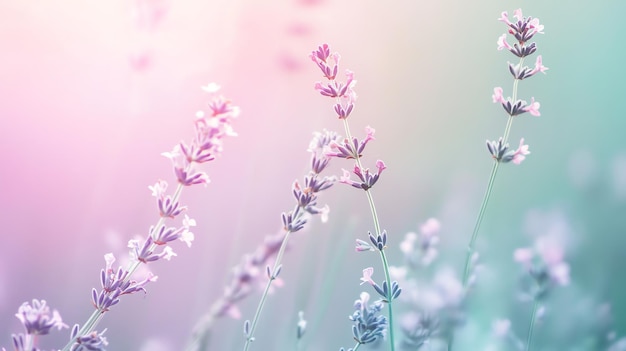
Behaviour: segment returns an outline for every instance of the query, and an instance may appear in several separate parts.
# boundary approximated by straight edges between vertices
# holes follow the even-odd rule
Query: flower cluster
[[[19,319],[25,329],[26,333],[14,334],[12,336],[13,346],[16,351],[39,351],[40,349],[35,346],[35,337],[49,334],[52,328],[56,328],[59,330],[69,327],[63,323],[60,314],[55,310],[51,311],[45,300],[39,300],[33,299],[32,304],[25,302],[19,307],[18,312],[15,316]]]
[[[336,79],[340,57],[338,53],[331,54],[328,44],[323,44],[316,50],[312,52],[309,56],[317,65],[320,69],[328,82],[324,83],[320,82],[315,82],[315,88],[322,95],[337,99],[334,108],[339,119],[346,119],[350,114],[354,107],[354,103],[357,97],[353,89],[356,84],[356,80],[354,80],[354,73],[349,70],[345,70],[346,82],[338,82]]]
[[[508,144],[505,144],[501,136],[496,143],[496,141],[487,141],[487,147],[492,156],[492,158],[498,162],[506,163],[511,162],[519,165],[526,157],[530,153],[528,150],[528,145],[524,145],[524,138],[521,138],[519,146],[516,150],[511,150]]]
[[[356,99],[354,72],[346,70],[346,82],[340,82],[336,80],[340,55],[336,53],[331,54],[330,47],[324,43],[311,53],[310,57],[318,66],[327,80],[326,83],[316,82],[314,87],[321,95],[335,99],[334,110],[337,116],[343,123],[346,134],[346,138],[341,142],[335,141],[330,144],[326,151],[327,156],[340,158],[355,161],[352,172],[359,180],[352,180],[350,172],[344,169],[340,182],[365,191],[367,196],[375,227],[374,233],[370,232],[368,234],[371,244],[362,240],[357,240],[356,251],[378,251],[383,263],[385,278],[381,286],[372,280],[373,268],[369,267],[363,270],[362,282],[368,282],[383,299],[381,301],[387,303],[388,312],[390,317],[389,324],[389,343],[392,351],[395,347],[392,314],[392,301],[398,297],[402,291],[397,281],[391,281],[385,251],[387,240],[387,232],[381,229],[378,217],[370,190],[378,181],[386,165],[382,160],[377,160],[375,173],[364,167],[361,160],[365,148],[369,141],[374,140],[375,129],[369,126],[365,128],[366,136],[361,140],[351,135],[347,119],[353,110]]]
[[[540,24],[538,18],[524,17],[520,8],[514,12],[515,21],[511,22],[506,11],[502,13],[498,20],[506,24],[509,31],[498,38],[498,50],[506,49],[519,58],[519,64],[508,63],[508,68],[514,79],[513,97],[504,97],[502,87],[495,87],[492,99],[494,103],[500,103],[509,117],[504,136],[497,141],[487,141],[487,147],[494,160],[505,163],[512,162],[519,165],[529,153],[528,146],[524,144],[524,138],[521,139],[518,149],[510,151],[507,142],[512,118],[527,112],[534,116],[540,116],[540,103],[531,98],[530,103],[517,98],[517,86],[519,81],[531,77],[540,72],[544,73],[548,68],[544,66],[541,55],[537,56],[533,69],[523,65],[525,57],[533,54],[537,49],[536,42],[530,42],[535,34],[542,33],[544,26]],[[511,46],[507,41],[507,35],[512,35],[517,42]]]
[[[336,53],[331,54],[328,44],[323,44],[310,54],[310,58],[318,65],[328,82],[324,83],[316,82],[315,88],[321,95],[334,98],[336,102],[334,108],[338,118],[344,120],[344,124],[348,122],[346,120],[354,108],[354,103],[356,99],[354,74],[351,70],[346,70],[347,81],[343,83],[336,80],[340,55]],[[378,180],[382,172],[386,167],[383,161],[379,160],[376,163],[377,173],[370,173],[369,168],[364,168],[360,161],[365,147],[369,141],[374,140],[375,129],[367,125],[365,138],[361,140],[350,135],[346,126],[347,137],[341,142],[333,141],[326,152],[326,156],[348,159],[352,159],[356,161],[352,172],[358,177],[359,181],[350,180],[350,171],[344,170],[339,182],[368,191]]]
[[[305,225],[307,220],[305,214],[312,215],[320,214],[323,222],[327,221],[329,206],[317,207],[317,201],[318,193],[329,188],[335,183],[336,179],[334,176],[321,176],[320,173],[328,166],[330,159],[325,151],[339,136],[333,132],[326,131],[322,132],[316,132],[308,150],[311,154],[311,171],[304,178],[303,186],[296,179],[292,186],[292,192],[296,200],[296,205],[293,211],[282,214],[282,220],[285,231],[294,232],[301,230]]]
[[[359,299],[357,299],[354,303],[355,312],[348,318],[353,322],[352,330],[353,338],[359,345],[364,344],[371,343],[377,340],[385,337],[387,329],[387,318],[379,314],[383,307],[382,301],[377,301],[368,306],[370,296],[366,292],[362,292]],[[340,351],[344,350],[343,346]],[[353,349],[348,349],[349,351]]]
[[[427,266],[431,264],[438,255],[438,251],[436,246],[439,242],[439,238],[438,234],[441,226],[440,222],[434,218],[430,218],[420,226],[420,230],[419,234],[412,232],[407,233],[400,245],[400,249],[404,255],[406,263],[413,269],[417,268],[417,265]]]
[[[45,300],[39,300],[33,299],[32,303],[24,302],[19,308],[15,316],[19,319],[25,329],[27,334],[32,335],[47,335],[53,327],[59,330],[68,327],[62,321],[61,317],[57,310],[53,310],[51,311]]]
[[[529,331],[532,336],[532,330],[535,323],[543,318],[546,310],[541,303],[555,285],[565,286],[569,284],[569,275],[570,267],[564,260],[564,246],[553,237],[545,236],[537,239],[534,248],[520,248],[515,250],[513,256],[515,261],[521,264],[524,271],[521,299],[533,301],[533,312],[531,317]],[[511,327],[511,321],[507,319],[499,319],[493,322],[492,329],[495,337],[508,343],[515,350],[530,350],[530,338],[524,343]]]
[[[382,302],[388,303],[394,300],[399,297],[402,291],[397,281],[393,281],[390,289],[386,280],[382,282],[382,286],[377,283],[372,279],[373,271],[373,267],[369,267],[364,269],[363,270],[363,276],[360,278],[362,282],[361,284],[365,283],[369,283],[376,291],[382,298]]]
[[[282,267],[281,265],[282,257],[286,249],[290,234],[301,230],[307,222],[307,216],[320,214],[323,222],[327,221],[329,209],[328,206],[317,207],[317,201],[318,193],[331,187],[337,179],[335,177],[323,176],[319,174],[328,166],[330,158],[323,152],[333,140],[338,136],[334,133],[326,131],[322,133],[315,133],[308,150],[311,154],[311,169],[305,177],[303,187],[297,180],[293,183],[292,192],[296,200],[295,208],[291,211],[286,213],[284,211],[281,216],[285,233],[275,260],[273,268],[268,265],[266,269],[268,280],[254,317],[252,321],[246,320],[244,324],[244,335],[246,339],[244,351],[248,350],[251,342],[254,341],[254,335],[255,329],[262,311],[262,307],[273,282],[278,276]]]
[[[92,302],[97,311],[102,314],[110,310],[110,308],[118,303],[121,296],[128,295],[141,291],[145,293],[145,285],[150,282],[156,281],[157,277],[150,273],[147,278],[139,282],[130,279],[130,272],[120,267],[116,270],[111,267],[116,258],[110,253],[105,255],[105,260],[106,264],[105,268],[101,270],[100,280],[101,286],[101,290],[92,289]]]
[[[107,329],[105,329],[101,332],[94,331],[90,333],[83,335],[79,335],[80,329],[78,325],[75,325],[72,330],[71,335],[71,339],[74,340],[75,338],[75,342],[70,349],[70,351],[104,351],[108,343],[107,339],[103,335]]]
[[[105,266],[100,273],[100,289],[92,289],[92,303],[95,310],[81,328],[77,323],[71,330],[70,340],[62,351],[103,350],[109,344],[103,335],[106,330],[100,332],[93,330],[104,314],[120,301],[121,296],[141,292],[146,292],[145,287],[149,282],[154,282],[158,278],[149,272],[145,278],[139,281],[133,279],[133,275],[142,263],[153,262],[162,258],[169,259],[176,255],[170,247],[165,245],[177,240],[184,241],[189,247],[195,236],[189,228],[195,225],[195,221],[185,215],[180,228],[165,226],[165,220],[174,219],[188,209],[178,202],[183,187],[198,184],[208,184],[208,176],[203,172],[195,170],[193,166],[213,160],[222,150],[222,137],[235,135],[230,124],[232,119],[238,115],[238,108],[231,105],[229,101],[220,96],[213,95],[220,88],[213,83],[203,88],[214,96],[209,104],[211,115],[205,118],[203,112],[198,112],[195,124],[195,137],[189,145],[182,142],[175,147],[173,151],[164,153],[174,164],[174,172],[179,184],[173,195],[166,195],[167,183],[162,180],[149,187],[156,199],[159,216],[158,223],[150,228],[148,236],[143,242],[136,240],[129,240],[131,262],[127,268],[113,268],[115,257],[110,253],[105,255]],[[51,328],[67,328],[57,311],[51,311],[44,300],[33,300],[32,304],[24,303],[19,310],[17,316],[25,327],[26,334],[13,335],[13,344],[16,351],[29,351],[38,350],[34,344],[34,336],[48,334]],[[158,252],[158,247],[164,247]]]
[[[514,251],[514,261],[520,263],[525,272],[530,279],[526,287],[526,294],[533,300],[540,300],[548,294],[551,288],[557,285],[564,286],[569,284],[570,277],[569,275],[570,269],[569,265],[564,259],[564,250],[561,244],[549,238],[538,238],[533,248],[520,248]]]
[[[232,105],[230,101],[217,93],[221,87],[213,83],[201,88],[213,96],[209,103],[209,113],[198,111],[196,115],[195,128],[195,136],[189,144],[182,141],[174,147],[173,151],[162,154],[173,162],[175,174],[179,183],[185,186],[209,183],[208,175],[204,172],[195,170],[193,165],[205,163],[213,160],[223,151],[223,138],[227,136],[236,136],[231,124],[233,119],[239,115],[239,108]],[[167,198],[163,199],[161,192],[157,198],[161,202],[166,202]],[[169,212],[162,212],[162,216],[169,216]],[[176,203],[170,199],[170,203]]]
[[[25,333],[13,334],[12,339],[15,351],[39,351],[40,349],[35,346],[35,339],[37,336],[48,335],[53,328],[60,330],[69,327],[63,321],[57,310],[51,310],[46,301],[34,299],[31,303],[25,302],[18,308],[18,312],[15,315],[20,321],[25,330]],[[6,349],[2,348],[3,351]]]
[[[187,346],[187,350],[199,350],[203,349],[212,325],[215,319],[227,316],[238,319],[242,316],[237,303],[251,294],[257,284],[262,282],[262,271],[267,271],[266,277],[271,281],[276,280],[281,269],[280,263],[275,269],[269,269],[269,263],[277,258],[287,235],[302,230],[311,215],[320,215],[323,222],[327,221],[329,210],[329,206],[317,207],[318,193],[329,188],[337,181],[335,176],[322,176],[321,174],[329,164],[330,159],[326,152],[330,144],[336,141],[339,137],[336,133],[324,130],[323,132],[315,132],[308,149],[311,154],[311,167],[302,184],[296,180],[293,184],[291,189],[296,202],[292,211],[281,214],[283,230],[278,234],[267,236],[262,244],[251,254],[244,255],[241,262],[232,269],[231,278],[224,291],[222,297],[215,302],[194,328],[191,343]],[[253,323],[247,320],[244,325],[245,335],[253,339]]]
[[[443,343],[453,333],[454,329],[463,323],[465,318],[463,309],[466,295],[463,285],[458,276],[452,270],[447,268],[439,269],[430,274],[429,268],[436,266],[436,260],[438,253],[436,246],[439,241],[439,233],[441,229],[441,223],[436,218],[430,218],[419,226],[419,233],[409,232],[399,246],[404,255],[404,265],[389,267],[391,277],[399,282],[404,288],[405,293],[400,296],[399,302],[404,308],[405,313],[400,316],[400,326],[404,336],[401,345],[402,349],[415,350],[428,343]],[[472,275],[475,268],[475,260],[472,260]]]

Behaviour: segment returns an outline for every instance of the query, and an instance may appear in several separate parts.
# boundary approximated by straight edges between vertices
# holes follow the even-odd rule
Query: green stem
[[[471,268],[471,259],[474,254],[475,250],[475,245],[481,223],[484,217],[489,199],[491,195],[497,172],[499,166],[499,162],[495,161],[493,166],[491,172],[488,183],[478,215],[475,222],[473,231],[472,236],[467,249],[467,253],[465,262],[463,280],[463,287],[466,288],[468,283],[469,275]]]
[[[246,339],[243,350],[246,351],[249,349],[250,345],[254,338],[254,333],[265,304],[272,282],[276,279],[270,277],[266,285],[264,290],[252,321],[250,326],[250,330],[249,334]],[[272,276],[273,276],[280,265],[284,254],[291,231],[287,231],[283,239],[272,270],[271,272]]]
[[[374,224],[376,235],[381,234],[381,227],[375,205],[370,189],[366,189],[366,194]],[[395,344],[393,322],[393,311],[391,298],[389,297],[387,302],[388,312],[388,327],[390,346],[391,351],[395,351]],[[379,250],[385,276],[385,280],[389,289],[391,289],[391,278],[387,259],[384,250]],[[346,133],[346,137],[351,143],[352,137],[347,120],[348,119],[343,119],[344,128]],[[363,169],[359,155],[355,155],[355,160],[359,168]]]
[[[469,275],[471,259],[474,253],[475,247],[475,242],[477,238],[481,223],[485,213],[486,209],[493,187],[499,165],[497,159],[492,168],[487,188],[477,217],[475,223],[470,242],[469,242],[467,254],[465,262],[463,280],[463,287],[466,288],[467,286]],[[509,115],[506,124],[503,136],[503,144],[507,143],[510,133],[513,121],[513,116]],[[512,93],[512,102],[515,103],[517,99],[517,93],[519,81],[518,79],[514,79]],[[520,68],[523,63],[523,58],[521,58],[519,64]]]
[[[357,343],[352,350],[354,351],[358,351],[357,350],[361,345],[361,343],[358,343],[357,341]]]
[[[532,313],[531,315],[531,319],[529,323],[528,333],[527,337],[526,346],[525,350],[528,351],[531,349],[532,338],[533,336],[534,326],[536,319],[536,315],[538,310],[539,304],[539,303],[535,298],[533,305]]]
[[[463,289],[466,290],[471,269],[471,259],[475,252],[475,245],[478,235],[478,234],[493,188],[500,162],[496,160],[493,165],[490,175],[487,187],[475,222],[470,241],[468,245],[463,274]],[[513,116],[509,115],[507,120],[502,139],[504,146],[507,143],[510,133],[513,121]],[[514,78],[512,92],[512,103],[516,103],[519,80]],[[448,350],[451,351],[454,338],[453,334],[448,341]],[[523,64],[523,58],[520,58],[519,64],[520,68]]]

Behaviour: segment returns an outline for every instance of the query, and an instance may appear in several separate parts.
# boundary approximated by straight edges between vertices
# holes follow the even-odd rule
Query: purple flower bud
[[[15,316],[20,320],[24,327],[27,334],[34,335],[44,335],[49,334],[50,330],[54,327],[60,330],[69,327],[63,323],[60,315],[56,309],[51,311],[45,300],[32,299],[32,303],[24,302],[19,308]]]

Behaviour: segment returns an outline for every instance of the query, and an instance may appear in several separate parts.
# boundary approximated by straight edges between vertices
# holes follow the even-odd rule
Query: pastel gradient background
[[[190,215],[199,222],[193,247],[176,246],[178,258],[153,265],[159,281],[148,286],[149,294],[126,298],[102,321],[113,350],[180,350],[197,318],[221,293],[231,267],[280,226],[280,213],[292,208],[291,183],[306,172],[310,155],[305,151],[314,130],[342,128],[332,112],[332,100],[317,95],[312,84],[322,77],[306,55],[324,41],[342,55],[341,65],[356,72],[358,100],[350,121],[353,132],[360,134],[367,124],[377,129],[377,140],[368,146],[365,162],[372,166],[381,157],[389,167],[373,191],[383,226],[389,232],[392,257],[406,232],[415,230],[426,218],[437,217],[443,222],[440,265],[459,271],[491,165],[483,140],[500,137],[506,120],[502,108],[491,103],[492,88],[502,86],[508,95],[512,81],[505,63],[515,57],[496,50],[496,40],[506,27],[496,20],[502,11],[520,8],[545,23],[545,34],[535,37],[549,73],[520,83],[520,97],[540,100],[542,117],[522,116],[513,123],[512,140],[525,137],[532,153],[521,166],[505,165],[499,174],[478,244],[484,268],[470,308],[472,316],[457,342],[481,350],[489,343],[492,320],[508,316],[517,332],[524,335],[531,307],[516,301],[518,268],[511,258],[514,248],[531,245],[534,237],[552,232],[566,239],[567,258],[572,268],[572,283],[551,296],[546,321],[536,331],[536,349],[559,350],[587,336],[599,305],[611,304],[619,334],[626,333],[626,300],[623,268],[626,263],[626,126],[624,108],[626,1],[602,0],[576,5],[563,1],[374,1],[370,0],[196,1],[0,0],[0,220],[2,224],[0,256],[0,345],[10,346],[10,333],[20,331],[14,314],[21,302],[42,297],[61,312],[66,324],[82,323],[91,312],[90,289],[95,286],[107,252],[125,255],[127,239],[145,234],[158,217],[148,186],[162,178],[174,183],[170,163],[159,154],[192,135],[193,116],[209,99],[198,87],[214,80],[243,112],[234,127],[240,136],[227,140],[223,156],[207,168],[212,184],[182,193]],[[320,197],[332,209],[329,223],[312,222],[306,232],[295,235],[283,267],[284,286],[269,299],[254,345],[256,350],[292,349],[297,310],[304,310],[309,324],[306,350],[335,350],[353,345],[348,317],[362,287],[358,285],[362,268],[373,265],[380,276],[378,256],[354,253],[354,238],[365,238],[372,225],[364,193],[340,184]],[[242,320],[223,319],[211,344],[214,350],[240,349]],[[67,339],[65,331],[42,340],[44,348],[61,347]],[[244,318],[252,318],[258,295],[240,305]],[[336,174],[352,164],[333,159]]]

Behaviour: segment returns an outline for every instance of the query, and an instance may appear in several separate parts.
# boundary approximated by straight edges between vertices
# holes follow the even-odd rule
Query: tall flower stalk
[[[548,68],[543,66],[541,55],[537,56],[534,69],[524,65],[524,59],[536,52],[536,43],[530,41],[536,33],[543,33],[543,25],[539,24],[539,20],[531,17],[523,17],[521,9],[514,11],[515,22],[511,22],[506,11],[502,13],[498,20],[504,22],[508,28],[508,34],[513,36],[517,42],[512,46],[507,43],[507,32],[498,38],[498,50],[506,49],[518,58],[518,64],[508,63],[509,72],[513,75],[512,97],[503,98],[503,90],[500,86],[495,88],[492,97],[494,103],[500,103],[507,115],[507,120],[503,135],[496,141],[487,141],[487,147],[494,161],[484,196],[474,226],[468,247],[463,274],[463,287],[467,288],[470,278],[472,256],[475,254],[475,246],[480,228],[493,188],[498,170],[501,163],[512,162],[519,165],[525,158],[530,153],[522,138],[517,149],[512,151],[509,147],[508,142],[513,121],[515,117],[527,112],[534,116],[540,116],[539,108],[540,104],[531,97],[531,103],[518,99],[518,85],[521,80],[528,78],[539,72],[545,73]]]
[[[103,350],[107,340],[102,336],[103,332],[96,332],[95,328],[109,310],[120,301],[121,296],[141,291],[145,292],[145,285],[157,279],[151,273],[144,279],[138,282],[134,280],[133,276],[141,265],[161,259],[169,259],[177,254],[167,244],[180,239],[190,247],[195,235],[190,231],[190,227],[196,225],[195,221],[186,215],[179,228],[165,226],[166,220],[175,218],[187,210],[179,202],[181,193],[184,187],[209,183],[208,175],[204,172],[196,170],[197,165],[214,160],[222,151],[223,137],[236,135],[232,128],[231,121],[239,114],[239,109],[222,96],[216,94],[220,88],[214,83],[202,88],[213,96],[209,104],[210,114],[206,115],[203,111],[198,112],[195,124],[195,136],[191,143],[180,142],[172,151],[162,154],[171,160],[178,184],[173,195],[166,195],[167,183],[162,180],[149,187],[156,199],[159,215],[157,223],[150,228],[148,235],[143,241],[135,240],[128,241],[131,252],[131,260],[128,267],[114,269],[113,264],[116,258],[111,254],[105,254],[105,268],[101,270],[100,278],[101,290],[92,289],[92,300],[95,310],[82,326],[76,325],[72,328],[70,341],[61,351]]]
[[[494,103],[500,103],[507,115],[507,120],[503,134],[497,141],[486,141],[487,147],[494,161],[480,208],[474,224],[471,238],[468,245],[463,273],[463,287],[466,292],[473,279],[472,274],[474,263],[477,258],[475,246],[478,235],[491,195],[500,164],[512,162],[519,165],[529,153],[528,146],[524,144],[524,138],[521,138],[518,148],[514,150],[510,149],[508,142],[514,118],[527,112],[534,116],[540,116],[540,103],[531,98],[531,103],[518,99],[518,86],[520,81],[533,76],[539,72],[545,73],[548,68],[543,66],[541,55],[537,56],[534,69],[524,65],[525,58],[535,53],[537,49],[535,42],[529,42],[537,32],[543,34],[543,27],[537,18],[523,16],[521,8],[514,11],[514,21],[510,21],[506,11],[502,12],[498,20],[507,25],[508,31],[498,38],[498,50],[506,49],[518,58],[518,64],[508,63],[509,71],[513,77],[512,96],[504,99],[502,87],[495,87],[492,97]],[[507,41],[507,35],[512,35],[516,41],[512,46]],[[452,340],[450,340],[448,348],[452,349]]]
[[[352,136],[347,119],[353,110],[356,99],[354,73],[349,70],[345,70],[346,82],[340,82],[336,79],[340,57],[338,53],[331,53],[328,44],[323,44],[310,54],[310,58],[319,67],[328,82],[315,82],[315,89],[323,96],[329,97],[335,100],[334,110],[338,118],[342,121],[346,137],[343,142],[335,142],[330,145],[327,155],[340,158],[355,160],[355,165],[352,172],[357,176],[358,180],[350,180],[350,171],[344,170],[340,182],[365,191],[373,220],[375,232],[368,235],[372,246],[365,241],[357,240],[357,251],[378,251],[380,256],[385,277],[382,287],[375,283],[371,278],[371,272],[368,277],[368,281],[382,297],[387,306],[390,349],[395,351],[395,344],[393,326],[393,314],[392,301],[399,296],[401,290],[396,282],[392,282],[389,272],[389,265],[385,252],[387,237],[386,231],[382,231],[372,194],[370,190],[378,180],[382,172],[386,167],[382,160],[376,161],[377,173],[372,173],[368,168],[364,168],[361,159],[365,147],[369,141],[374,140],[375,130],[368,126],[366,130],[366,137],[362,140]]]
[[[282,268],[282,260],[291,234],[301,230],[305,226],[308,216],[320,214],[323,222],[327,219],[328,211],[328,206],[321,208],[317,206],[318,193],[332,186],[335,181],[335,177],[321,176],[321,172],[328,166],[330,158],[323,153],[324,149],[338,137],[335,133],[326,132],[322,133],[316,133],[309,147],[311,154],[311,169],[304,179],[303,186],[297,180],[293,183],[292,190],[296,203],[292,211],[282,214],[282,222],[285,233],[272,268],[266,266],[267,282],[252,320],[246,320],[244,324],[244,330],[245,342],[243,350],[247,351],[255,338],[254,334],[264,308],[265,303],[272,284],[278,277]]]

